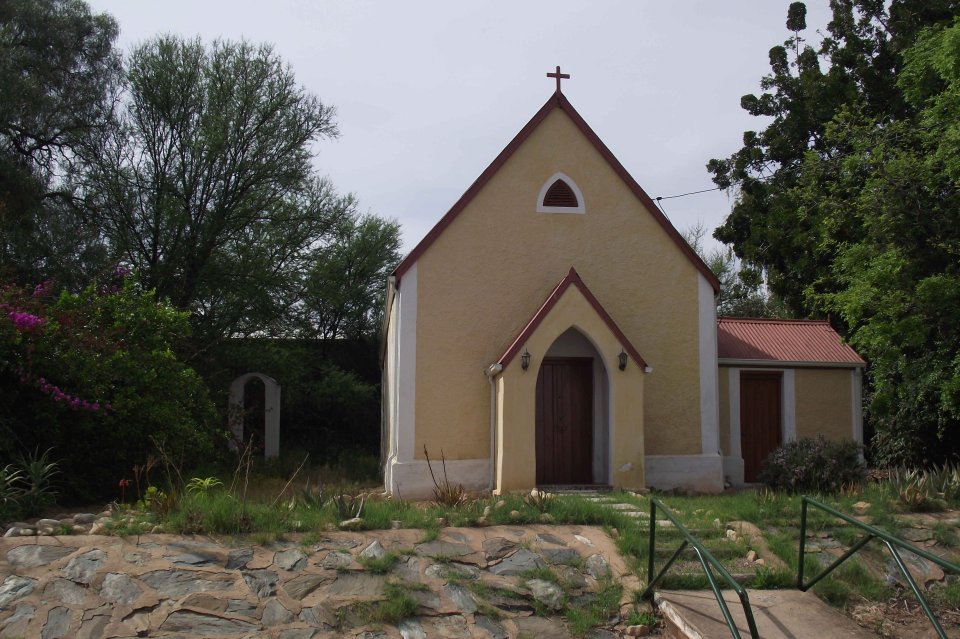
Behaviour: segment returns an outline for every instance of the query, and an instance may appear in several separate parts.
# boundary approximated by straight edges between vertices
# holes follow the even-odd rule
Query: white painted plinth
[[[393,495],[407,500],[429,499],[433,497],[434,485],[426,460],[418,460],[403,462],[393,459],[388,461],[388,468],[385,474],[387,480],[386,491]],[[463,485],[464,489],[472,492],[489,490],[490,477],[490,459],[474,459],[470,460],[446,460],[446,477],[451,483]],[[439,482],[443,481],[443,462],[431,459],[433,472]]]
[[[653,455],[645,457],[645,480],[648,487],[663,490],[679,488],[700,492],[721,492],[723,488],[723,459],[718,455]]]

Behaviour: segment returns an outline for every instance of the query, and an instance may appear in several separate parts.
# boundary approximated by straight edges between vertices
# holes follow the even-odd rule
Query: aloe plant
[[[0,514],[5,518],[13,516],[19,511],[20,505],[20,500],[24,491],[22,485],[23,473],[12,464],[8,464],[0,469]]]
[[[348,519],[360,517],[363,509],[364,499],[359,496],[354,496],[347,494],[340,494],[332,497],[331,500],[335,506],[341,519]]]
[[[24,489],[19,497],[19,502],[29,515],[37,514],[55,504],[57,492],[54,486],[54,479],[60,472],[57,461],[51,461],[50,456],[52,449],[48,449],[39,455],[39,448],[34,453],[21,458],[20,462],[21,470],[20,482],[24,485]]]
[[[326,502],[326,498],[322,484],[318,483],[312,486],[308,476],[303,489],[300,492],[291,502],[292,506],[298,505],[309,510],[319,510],[323,508]]]
[[[187,483],[186,487],[187,493],[198,493],[204,496],[206,496],[216,488],[222,487],[223,483],[217,477],[210,477],[202,478],[194,477]]]

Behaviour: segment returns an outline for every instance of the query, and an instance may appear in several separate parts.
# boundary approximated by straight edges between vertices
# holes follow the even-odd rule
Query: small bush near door
[[[860,453],[860,445],[850,440],[826,441],[822,435],[815,438],[804,438],[782,445],[768,456],[757,479],[774,489],[791,492],[834,493],[843,487],[858,484],[866,478],[866,467]]]

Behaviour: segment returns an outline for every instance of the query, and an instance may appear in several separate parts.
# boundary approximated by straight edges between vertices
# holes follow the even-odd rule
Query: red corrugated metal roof
[[[808,362],[812,363],[861,365],[865,363],[851,347],[843,342],[838,333],[825,321],[736,318],[719,318],[718,323],[718,355],[720,359],[781,361],[786,362]]]

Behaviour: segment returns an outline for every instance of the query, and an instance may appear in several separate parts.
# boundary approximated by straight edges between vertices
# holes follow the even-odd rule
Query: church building
[[[500,493],[537,487],[586,486],[682,488],[708,492],[753,479],[755,459],[795,436],[822,431],[832,437],[860,439],[860,359],[825,323],[785,322],[761,335],[734,324],[723,344],[735,357],[718,354],[717,279],[561,92],[557,68],[557,90],[396,269],[389,279],[383,331],[383,456],[386,491],[404,498],[429,498],[434,490],[427,455],[438,478],[446,477],[470,490]],[[765,393],[760,409],[740,392]],[[793,350],[770,348],[769,339],[790,341]]]

